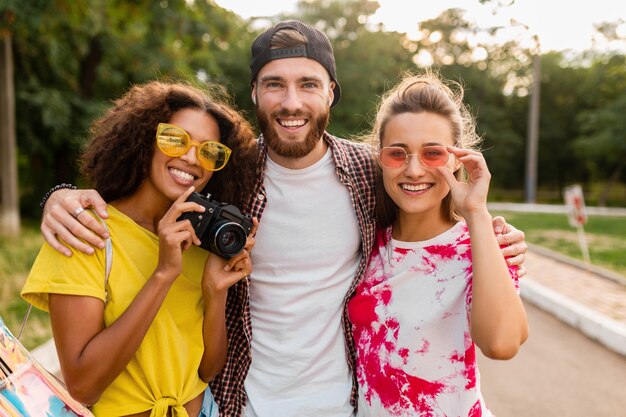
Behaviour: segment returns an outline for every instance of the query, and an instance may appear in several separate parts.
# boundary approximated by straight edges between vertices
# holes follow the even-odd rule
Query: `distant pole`
[[[526,164],[525,199],[526,203],[536,203],[537,179],[537,162],[539,133],[540,101],[541,69],[541,57],[538,38],[535,37],[537,48],[535,55],[533,57],[533,80],[530,103],[528,122],[528,134],[527,141]]]
[[[18,183],[16,157],[15,103],[13,75],[12,37],[8,30],[0,31],[0,235],[9,236],[15,236],[19,234],[20,230]]]

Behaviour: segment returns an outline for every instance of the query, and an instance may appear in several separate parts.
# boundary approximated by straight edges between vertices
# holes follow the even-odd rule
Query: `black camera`
[[[235,206],[211,200],[209,193],[205,196],[195,192],[186,199],[199,204],[206,208],[205,212],[184,212],[177,220],[189,219],[196,234],[201,241],[199,246],[228,260],[241,252],[245,245],[247,237],[253,225],[251,216],[242,214],[240,210]]]

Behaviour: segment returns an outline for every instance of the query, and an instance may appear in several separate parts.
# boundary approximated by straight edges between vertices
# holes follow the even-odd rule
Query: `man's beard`
[[[329,111],[327,110],[316,118],[308,117],[303,111],[298,111],[292,114],[284,110],[275,113],[271,115],[262,111],[257,107],[256,112],[258,123],[261,131],[270,149],[280,156],[288,158],[302,158],[309,154],[314,148],[323,135],[329,120]],[[308,124],[310,124],[310,129],[303,141],[293,142],[281,139],[278,133],[272,123],[278,118],[286,118],[289,117],[300,117],[308,119]]]

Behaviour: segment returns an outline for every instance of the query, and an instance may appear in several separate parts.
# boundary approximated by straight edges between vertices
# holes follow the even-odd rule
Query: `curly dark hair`
[[[104,115],[93,123],[90,130],[90,139],[83,151],[79,162],[82,174],[107,202],[127,197],[134,193],[148,176],[156,146],[155,137],[158,123],[169,121],[174,113],[183,109],[200,109],[215,118],[220,130],[221,142],[234,151],[225,168],[214,173],[203,192],[210,192],[215,199],[242,207],[252,191],[255,182],[258,153],[255,136],[249,123],[225,100],[207,88],[203,88],[184,82],[173,82],[153,81],[145,84],[134,86],[113,105]]]

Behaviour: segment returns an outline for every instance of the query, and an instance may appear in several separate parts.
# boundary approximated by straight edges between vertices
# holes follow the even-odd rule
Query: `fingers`
[[[507,265],[512,266],[516,266],[520,267],[522,266],[524,261],[525,261],[525,254],[519,254],[519,255],[507,257],[506,260]],[[503,252],[504,254],[504,249]]]
[[[96,190],[76,190],[65,189],[54,192],[49,198],[44,207],[44,211],[47,211],[51,206],[59,205],[66,208],[69,213],[78,207],[84,207],[82,208],[92,207],[96,208],[96,211],[101,217],[108,218],[108,214],[106,210],[106,203]]]
[[[42,223],[40,229],[46,242],[54,249],[59,252],[68,257],[70,257],[72,254],[71,250],[58,241],[56,233],[46,224]]]
[[[459,181],[455,178],[454,173],[447,168],[448,167],[442,166],[444,167],[438,167],[437,169],[439,173],[439,174],[443,176],[445,181],[446,181],[452,190]]]
[[[74,227],[72,229],[68,229],[61,224],[56,224],[55,231],[58,239],[60,239],[73,248],[81,252],[89,255],[95,252],[93,245],[102,248],[104,247],[104,242],[91,232],[83,232],[86,230],[81,226],[80,228]],[[90,241],[86,239],[84,240],[90,243],[86,243],[80,239],[85,238],[81,236],[88,236],[92,240]],[[96,244],[93,242],[99,242]]]
[[[470,163],[477,163],[479,164],[485,161],[483,156],[481,152],[475,150],[462,148],[452,147],[447,147],[447,150],[451,153],[461,162],[466,165]]]
[[[74,218],[99,235],[105,238],[107,237],[106,229],[96,220],[91,216],[83,216],[84,209],[93,208],[100,217],[104,219],[109,217],[106,207],[106,203],[95,190],[59,190],[65,193],[57,197],[58,192],[53,193],[54,199],[49,200],[44,209],[44,214],[50,214],[70,229],[67,219]],[[64,216],[68,213],[71,217]]]
[[[528,247],[525,240],[525,235],[523,231],[517,229],[511,225],[506,223],[504,218],[501,216],[495,216],[493,220],[494,233],[496,233],[497,241],[501,248],[503,256],[505,256],[507,264],[511,266],[515,265],[519,267],[517,274],[518,278],[524,276],[527,272],[523,265]]]
[[[106,229],[95,219],[83,210],[94,205],[102,217],[108,217],[106,210],[106,204],[95,190],[59,190],[51,195],[44,208],[41,229],[46,241],[54,248],[67,256],[71,256],[71,251],[58,241],[61,239],[68,245],[86,254],[94,253],[93,247],[104,248],[104,242],[101,237],[108,237]]]
[[[197,211],[205,209],[197,203],[187,202],[185,201],[193,192],[195,188],[191,186],[182,193],[172,204],[162,219],[169,223],[173,222],[185,211],[194,211],[193,208],[198,208]]]
[[[188,212],[203,212],[207,209],[200,204],[196,203],[192,201],[187,201],[187,198],[194,192],[195,188],[191,186],[177,198],[171,206],[166,214],[163,218],[166,222],[171,223],[176,221],[183,213]]]
[[[171,228],[163,233],[161,237],[161,233],[159,238],[163,240],[165,245],[170,248],[174,248],[176,250],[186,250],[194,243],[193,239],[195,235],[193,229],[189,226],[188,228],[185,224],[185,222],[174,224],[174,228]]]
[[[103,245],[102,239],[92,237],[94,233],[104,238],[109,237],[106,229],[94,218],[83,210],[78,213],[81,208],[85,209],[97,205],[105,218],[109,218],[106,209],[106,204],[95,190],[60,190],[67,192],[62,200],[56,198],[52,201],[49,201],[44,212],[44,221],[49,220],[50,216],[80,238],[87,240],[91,244],[96,246],[98,241]],[[93,233],[83,229],[90,229]]]
[[[41,230],[47,242],[54,248],[67,256],[72,256],[68,248],[59,243],[57,239],[61,239],[68,245],[86,254],[94,254],[93,247],[104,248],[104,242],[101,238],[81,223],[79,219],[85,220],[87,224],[91,224],[95,227],[97,222],[97,227],[103,229],[103,227],[91,216],[84,212],[78,215],[78,220],[65,211],[56,208],[45,214],[42,220]]]
[[[503,248],[502,252],[505,257],[509,257],[506,262],[512,265],[520,265],[524,262],[526,253],[528,248],[527,244],[525,240],[525,235],[523,231],[517,229],[511,225],[504,222],[504,218],[499,216],[493,219],[494,225],[494,230],[497,233],[496,228],[501,228],[503,234],[497,234],[497,242]]]
[[[252,220],[253,225],[249,234],[250,236],[255,237],[256,234],[258,230],[259,224],[258,218],[257,217],[253,217]]]
[[[504,217],[500,216],[497,216],[492,219],[493,228],[496,235],[500,235],[505,232],[506,223]],[[501,245],[503,244],[499,242]]]
[[[246,245],[245,243],[244,249],[248,251],[249,252],[251,252],[254,246],[256,241],[255,237],[258,229],[259,224],[258,220],[255,216],[252,220],[253,224],[253,226],[246,240]]]
[[[161,235],[162,224],[168,225],[172,225],[178,229],[176,230],[187,230],[190,234],[190,243],[197,246],[200,246],[202,242],[197,235],[195,230],[190,220],[186,219],[180,221],[176,220],[179,218],[173,219],[167,219],[164,217],[159,223],[159,235]]]
[[[508,266],[518,266],[517,274],[518,279],[519,278],[525,275],[527,271],[522,264],[525,262],[527,246],[525,242],[520,242],[515,244],[507,246],[501,246],[502,253],[505,258],[506,262]]]
[[[193,244],[199,245],[200,243],[189,220],[179,221],[181,222],[168,223],[164,218],[159,222],[158,229],[159,240],[162,240],[167,247],[186,250]]]
[[[452,171],[455,172],[460,166],[462,164],[469,175],[470,182],[480,180],[490,180],[490,174],[485,159],[481,152],[470,149],[458,148],[449,146],[445,148],[454,155],[458,162]],[[456,183],[451,180],[456,180],[453,175],[447,175],[450,168],[446,166],[439,168],[439,171],[443,176],[451,187]]]
[[[104,243],[103,239],[109,238],[109,234],[102,224],[90,214],[84,211],[82,211],[79,215],[74,218],[78,221],[76,222],[72,222],[68,220],[67,226],[73,234],[82,239],[86,240],[90,245],[102,248],[104,247]]]
[[[526,252],[527,250],[527,246],[525,242],[520,242],[515,244],[506,246],[501,246],[501,251],[504,256],[509,258],[509,260],[515,259],[517,260],[513,262],[509,262],[510,265],[518,265],[522,263],[525,259]]]
[[[246,259],[249,259],[249,252],[245,247],[240,253],[234,256],[227,260],[225,267],[226,272],[227,271],[231,270],[236,269],[236,265],[240,262]]]
[[[171,230],[178,231],[185,230],[192,234],[188,243],[198,246],[202,243],[201,242],[195,233],[191,223],[188,219],[177,221],[184,212],[205,212],[205,207],[197,203],[185,200],[194,192],[195,187],[191,186],[182,193],[174,202],[160,221],[158,225],[158,232],[159,236]],[[189,246],[181,243],[182,250],[187,250]],[[177,224],[174,229],[170,229],[169,226]]]
[[[454,155],[460,163],[464,165],[466,170],[469,174],[470,180],[481,178],[490,179],[491,177],[486,161],[483,154],[476,150],[452,147],[447,147],[448,151]]]
[[[249,256],[244,257],[246,258],[241,259],[235,263],[231,269],[235,271],[239,272],[243,274],[242,278],[243,277],[250,275],[252,272],[252,264],[250,259]]]
[[[82,191],[79,197],[80,201],[80,207],[86,208],[90,207],[94,209],[99,216],[104,219],[108,218],[109,215],[106,209],[107,205],[97,191],[93,190],[80,190]],[[101,235],[103,233],[97,232]]]
[[[165,275],[171,279],[175,279],[182,271],[182,264],[183,252],[190,248],[192,244],[195,235],[188,221],[169,224],[159,223],[159,249],[157,270],[162,271]]]
[[[186,190],[176,199],[174,203],[179,203],[183,202],[194,192],[195,188],[194,186],[191,186]]]
[[[245,249],[241,253],[227,261],[217,255],[210,253],[207,259],[203,275],[203,291],[211,294],[220,293],[228,290],[232,286],[252,273],[252,263],[250,259],[249,254]]]
[[[525,252],[527,248],[525,240],[525,236],[524,232],[515,228],[509,224],[505,223],[502,227],[502,233],[497,236],[498,243],[502,246],[507,245],[511,246],[517,244],[522,244],[518,247]],[[494,230],[495,232],[495,225]]]
[[[249,276],[252,272],[252,264],[249,255],[245,249],[244,250],[244,256],[242,257],[238,255],[239,259],[233,263],[229,262],[224,269],[230,273],[222,283],[221,288],[226,289],[233,285],[237,282]],[[231,261],[237,258],[231,258],[230,262]],[[233,265],[228,269],[226,269],[230,266],[228,265]]]

